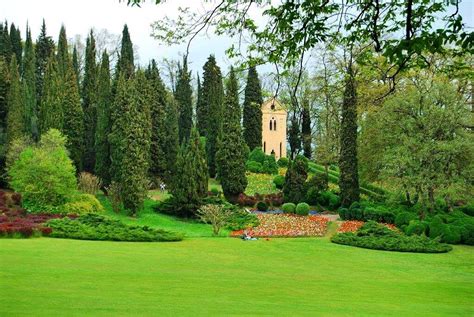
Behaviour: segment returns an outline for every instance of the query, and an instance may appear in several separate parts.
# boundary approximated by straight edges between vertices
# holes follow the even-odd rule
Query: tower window
[[[277,128],[276,129],[277,126],[277,122],[275,119],[273,122],[273,128],[276,132]]]
[[[265,150],[263,150],[265,154],[266,152],[266,143],[265,141],[263,145],[264,149]]]
[[[273,125],[272,120],[270,120],[269,127],[270,130],[272,130],[272,123]]]

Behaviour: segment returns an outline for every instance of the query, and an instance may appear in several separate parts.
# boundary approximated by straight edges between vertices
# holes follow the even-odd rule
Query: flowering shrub
[[[294,237],[317,236],[323,236],[326,232],[328,220],[327,218],[319,216],[298,216],[287,214],[257,214],[260,224],[256,227],[247,229],[246,231],[250,236],[259,237]],[[243,234],[245,230],[232,231],[232,236],[239,236]]]

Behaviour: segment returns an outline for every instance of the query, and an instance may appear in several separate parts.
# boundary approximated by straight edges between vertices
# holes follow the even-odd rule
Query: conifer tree
[[[299,153],[301,146],[300,130],[297,117],[296,118],[296,113],[293,113],[288,133],[288,139],[290,147],[290,155],[291,159],[294,159],[297,154]]]
[[[85,63],[84,78],[82,88],[82,103],[84,115],[84,126],[85,132],[84,137],[85,143],[84,141],[85,148],[83,160],[83,167],[85,171],[93,172],[95,165],[95,150],[94,146],[95,140],[95,135],[97,120],[97,96],[98,92],[97,87],[97,83],[98,71],[96,61],[96,49],[93,31],[91,30],[86,42]]]
[[[38,107],[42,99],[43,91],[43,84],[46,70],[50,56],[54,53],[54,43],[51,37],[47,36],[45,20],[43,18],[43,21],[40,34],[38,38],[35,46],[36,66],[36,90]]]
[[[311,122],[309,110],[309,101],[306,99],[303,100],[302,122],[302,132],[301,130],[303,147],[304,156],[308,158],[309,159],[311,159],[311,145],[312,141],[311,130]]]
[[[218,149],[218,139],[222,130],[223,89],[222,78],[220,69],[216,63],[215,57],[212,54],[208,59],[204,66],[203,85],[203,102],[207,110],[206,148],[209,173],[210,177],[216,177],[216,170],[215,155]]]
[[[196,122],[197,128],[201,136],[205,137],[206,135],[207,121],[207,116],[208,114],[206,104],[205,106],[203,95],[201,82],[199,74],[197,76],[197,92],[196,113]]]
[[[127,149],[125,149],[122,140],[124,134],[125,134],[124,130],[126,122],[124,122],[127,118],[123,115],[127,110],[129,99],[127,88],[128,82],[124,75],[120,74],[117,80],[116,87],[116,92],[114,98],[113,106],[111,110],[111,130],[108,138],[110,146],[110,157],[111,161],[110,170],[111,181],[116,182],[119,186],[121,183],[121,168],[122,156]]]
[[[95,136],[96,159],[95,164],[95,174],[101,178],[103,186],[107,186],[111,183],[110,168],[110,145],[108,139],[111,127],[110,109],[112,100],[110,70],[109,61],[109,57],[106,51],[103,51],[99,72],[98,87],[97,114],[97,126]]]
[[[134,57],[133,46],[128,29],[128,27],[125,23],[122,33],[122,37],[121,48],[119,58],[117,64],[117,74],[122,73],[127,77],[131,77],[134,73]]]
[[[177,164],[177,157],[179,146],[179,128],[178,124],[179,120],[179,113],[177,108],[177,104],[172,95],[168,95],[166,103],[165,118],[165,128],[166,134],[164,142],[165,155],[166,159],[166,170],[165,179],[167,183],[171,183],[174,175],[176,175],[175,165]]]
[[[1,54],[4,58],[7,65],[9,65],[11,60],[11,56],[13,53],[11,41],[8,30],[8,25],[6,21],[2,29],[3,30],[1,35],[2,35],[0,39],[0,52]]]
[[[208,178],[206,158],[206,154],[203,144],[200,139],[198,131],[193,127],[188,142],[182,144],[177,155],[176,164],[176,171],[174,174],[171,190],[176,214],[183,217],[189,217],[193,216],[207,194]]]
[[[165,87],[159,73],[155,60],[152,60],[148,68],[146,75],[151,87],[150,105],[151,109],[152,133],[151,137],[150,162],[150,175],[152,180],[155,181],[159,178],[164,179],[167,168],[167,159],[166,159],[168,150],[165,143],[168,132],[165,127],[166,123],[166,115],[165,111],[166,107],[166,92]]]
[[[75,72],[78,84],[79,87],[80,77],[80,69],[78,55],[77,49],[76,45],[74,45],[72,57],[72,60],[73,68]]]
[[[7,116],[7,128],[6,130],[8,143],[25,135],[26,127],[24,123],[24,104],[22,98],[19,70],[15,54],[13,54],[11,60],[9,72],[10,77],[9,78],[10,83],[7,98],[8,109]]]
[[[0,54],[0,133],[0,137],[5,133],[6,129],[6,118],[8,110],[8,95],[9,83],[8,79],[9,75],[8,66],[4,57]],[[0,24],[2,28],[4,27]]]
[[[192,125],[192,90],[190,80],[191,82],[191,75],[189,71],[186,58],[183,58],[183,64],[182,66],[178,64],[178,68],[177,81],[174,96],[175,94],[175,99],[178,105],[179,113],[179,139],[181,143],[189,138]]]
[[[307,160],[301,156],[297,156],[295,160],[290,161],[289,166],[285,175],[285,182],[283,187],[284,201],[287,202],[291,202],[296,204],[304,200],[305,194],[305,184],[307,177],[307,169],[308,171]]]
[[[68,69],[69,59],[68,45],[67,41],[66,32],[64,25],[61,26],[58,42],[57,52],[57,56],[58,70],[60,76],[65,77]]]
[[[24,51],[22,84],[23,90],[23,98],[25,105],[25,116],[24,120],[28,131],[27,135],[31,136],[35,140],[39,140],[39,133],[36,94],[36,87],[35,68],[36,64],[35,51],[33,45],[31,34],[31,31],[27,25],[25,47]]]
[[[233,68],[231,68],[229,78],[227,82],[224,110],[222,135],[220,139],[219,149],[216,155],[217,168],[218,174],[225,197],[232,202],[239,194],[244,192],[247,185],[246,170],[245,164],[246,160],[245,145],[242,134],[240,122],[241,117],[239,104],[238,85]]]
[[[63,127],[63,109],[62,105],[63,97],[62,98],[63,90],[63,86],[61,80],[61,78],[58,73],[56,58],[51,55],[47,64],[44,77],[44,84],[42,96],[40,104],[38,118],[39,120],[40,134],[46,133],[50,129],[56,129],[61,131]]]
[[[248,72],[247,83],[245,89],[245,93],[243,109],[243,133],[245,141],[249,147],[250,151],[257,147],[262,147],[262,115],[261,106],[263,102],[260,80],[259,80],[257,71],[255,66],[251,66]]]
[[[12,23],[10,27],[10,41],[11,45],[12,53],[16,55],[17,63],[19,67],[19,69],[22,69],[22,51],[23,53],[21,34],[21,33],[18,27],[17,29],[13,23]]]

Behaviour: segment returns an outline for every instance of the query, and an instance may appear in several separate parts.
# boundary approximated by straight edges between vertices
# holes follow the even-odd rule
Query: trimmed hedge
[[[274,183],[277,189],[282,189],[285,183],[285,177],[281,175],[276,176],[273,180],[273,184]]]
[[[262,211],[264,212],[268,210],[268,206],[265,202],[261,201],[259,201],[256,206],[256,207],[258,211]]]
[[[441,243],[437,240],[430,239],[425,236],[421,236],[415,235],[411,236],[407,236],[402,233],[393,231],[380,224],[371,221],[364,224],[356,233],[340,233],[333,236],[330,240],[334,243],[353,246],[363,248],[380,250],[406,252],[429,253],[442,253],[451,251],[452,247],[447,244]]]
[[[282,205],[282,209],[284,213],[290,213],[294,214],[296,211],[296,205],[293,203],[285,203]]]
[[[355,202],[348,208],[339,208],[338,212],[342,220],[351,220],[368,221],[372,221],[388,223],[393,224],[395,221],[395,213],[387,210],[385,206],[379,205],[366,205]]]
[[[277,162],[279,167],[288,167],[289,163],[289,159],[285,157],[281,157]]]
[[[306,203],[299,203],[296,207],[296,214],[301,215],[308,215],[310,210],[310,206]]]

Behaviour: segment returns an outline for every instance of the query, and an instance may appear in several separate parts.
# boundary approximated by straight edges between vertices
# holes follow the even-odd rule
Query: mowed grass
[[[456,246],[452,252],[445,254],[413,254],[369,250],[331,244],[327,238],[279,239],[248,241],[230,238],[195,238],[173,243],[137,243],[85,241],[43,238],[31,239],[0,239],[0,316],[192,316],[253,316],[257,315],[280,316],[472,316],[474,312],[474,247]]]

